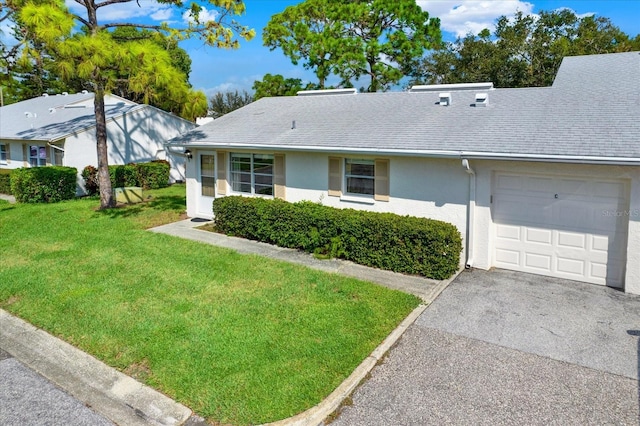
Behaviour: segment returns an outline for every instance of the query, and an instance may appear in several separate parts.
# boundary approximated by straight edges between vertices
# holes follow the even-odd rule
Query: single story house
[[[290,201],[311,200],[335,207],[361,209],[439,219],[456,225],[464,239],[463,266],[487,269],[496,267],[605,285],[640,295],[640,52],[565,57],[552,87],[495,89],[491,83],[417,86],[406,92],[356,93],[355,89],[303,92],[294,97],[264,98],[171,140],[170,145],[189,151],[193,157],[187,164],[187,215],[211,218],[213,198],[228,195],[276,197]]]
[[[97,167],[97,159],[94,104],[94,94],[85,91],[78,94],[47,95],[0,107],[0,168],[12,168],[58,165],[78,168],[79,174],[88,164]],[[196,127],[193,123],[151,106],[139,104],[114,95],[105,95],[108,147],[108,161],[110,165],[119,165],[134,162],[143,162],[164,158],[171,163],[171,181],[185,181],[184,157],[169,156],[165,150],[166,141]],[[79,193],[84,193],[84,183],[79,176]]]

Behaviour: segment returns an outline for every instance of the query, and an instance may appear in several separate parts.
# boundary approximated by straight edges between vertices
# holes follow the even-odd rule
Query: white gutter
[[[47,142],[47,146],[49,146],[55,149],[64,153],[65,151],[66,150],[49,142]]]
[[[476,202],[476,175],[473,169],[470,167],[468,159],[462,158],[462,166],[469,175],[469,195],[467,219],[466,257],[465,268],[470,269],[473,265],[474,262],[473,255],[474,219],[475,206]]]
[[[167,146],[187,148],[214,149],[246,149],[280,151],[325,152],[352,154],[386,155],[401,156],[416,156],[458,159],[462,157],[469,159],[488,160],[502,160],[547,162],[616,165],[640,165],[640,157],[610,157],[567,155],[498,153],[488,152],[466,151],[434,150],[362,148],[350,148],[330,146],[286,145],[253,145],[233,143],[168,143]]]
[[[164,144],[164,145],[167,151],[173,155],[175,155],[183,157],[188,158],[188,157],[184,149],[184,145],[183,147],[182,145],[183,151],[176,151],[172,149],[180,145],[173,145],[173,146],[167,143]]]

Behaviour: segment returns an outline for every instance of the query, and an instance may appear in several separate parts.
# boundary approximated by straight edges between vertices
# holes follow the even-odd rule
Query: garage
[[[493,225],[493,266],[501,268],[586,282],[620,288],[624,287],[628,222],[629,218],[629,183],[624,180],[599,180],[570,176],[523,175],[516,173],[496,173],[493,177],[492,202],[491,210]]]

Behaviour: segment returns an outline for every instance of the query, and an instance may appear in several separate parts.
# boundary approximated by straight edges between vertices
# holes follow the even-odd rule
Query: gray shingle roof
[[[476,91],[452,91],[452,105],[446,106],[437,105],[439,92],[412,93],[406,92],[317,96],[264,98],[176,138],[171,143],[196,146],[305,150],[413,153],[427,155],[454,154],[461,151],[490,155],[550,156],[640,158],[640,52],[565,58],[553,87],[538,88],[481,90],[489,94],[489,106],[473,107]]]
[[[0,139],[11,140],[25,140],[54,141],[74,133],[82,131],[95,126],[95,116],[93,106],[94,93],[81,93],[80,94],[49,96],[43,96],[8,105],[0,108]],[[105,96],[105,112],[107,119],[113,118],[138,108],[146,107],[118,97]]]

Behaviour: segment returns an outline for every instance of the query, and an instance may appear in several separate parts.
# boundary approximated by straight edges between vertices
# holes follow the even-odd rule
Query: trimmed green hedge
[[[157,189],[167,187],[169,184],[170,170],[170,165],[168,161],[164,160],[156,160],[149,162],[136,164],[138,172],[139,185],[145,189]]]
[[[147,163],[132,163],[125,165],[117,165],[109,166],[109,170],[112,188],[123,187],[141,187],[144,189],[157,189],[169,186],[170,166],[167,160],[155,160]],[[81,175],[85,181],[85,189],[90,196],[99,193],[98,169],[92,166],[86,166],[83,170]]]
[[[41,167],[22,168],[14,169],[11,174],[11,191],[18,202],[27,203],[51,203],[75,198],[76,192],[76,185],[77,169],[71,167],[53,166]]]
[[[215,198],[213,205],[216,229],[223,233],[282,246],[349,260],[363,265],[410,274],[416,274],[435,279],[447,279],[458,270],[462,245],[460,233],[454,225],[441,221],[393,214],[333,208],[310,202],[289,203],[282,200],[233,196]]]
[[[0,193],[2,194],[6,194],[11,195],[10,176],[12,170],[10,169],[0,169]]]

